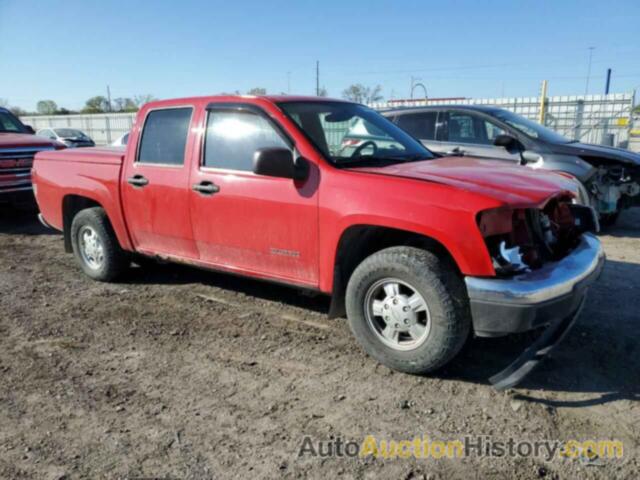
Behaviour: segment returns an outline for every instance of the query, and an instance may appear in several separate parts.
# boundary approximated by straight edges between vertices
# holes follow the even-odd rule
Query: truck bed
[[[120,196],[120,179],[125,150],[117,147],[95,147],[43,152],[36,154],[32,174],[35,187],[34,192],[41,210],[42,218],[52,227],[59,230],[64,230],[66,218],[64,214],[77,197],[88,199],[105,208],[117,236],[123,248],[128,248],[130,244],[122,212]]]

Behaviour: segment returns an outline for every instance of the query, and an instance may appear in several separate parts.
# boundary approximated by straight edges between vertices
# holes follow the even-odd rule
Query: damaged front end
[[[557,261],[565,256],[579,244],[581,235],[587,232],[597,233],[600,229],[597,215],[591,207],[572,203],[570,198],[551,199],[543,208],[533,208],[519,209],[503,208],[481,212],[478,218],[478,224],[485,241],[497,275],[502,277],[525,271],[535,270],[550,261]]]
[[[594,159],[590,159],[590,163],[595,164],[596,169],[594,173],[586,183],[586,187],[593,199],[594,206],[601,215],[615,215],[621,210],[631,206],[640,204],[640,168],[638,167],[608,162],[598,162]]]
[[[541,336],[507,368],[490,379],[496,388],[503,389],[513,386],[523,379],[562,338],[573,324],[585,299],[588,286],[596,280],[604,266],[604,253],[598,239],[593,235],[599,228],[597,216],[591,207],[573,204],[569,198],[551,199],[543,208],[508,209],[504,208],[480,212],[478,223],[494,265],[496,276],[491,278],[465,277],[470,303],[474,332],[477,336],[494,337],[547,327]]]

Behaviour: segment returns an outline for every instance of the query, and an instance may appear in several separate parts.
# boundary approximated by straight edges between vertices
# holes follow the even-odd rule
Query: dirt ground
[[[40,226],[32,216],[0,211],[0,479],[152,478],[179,479],[238,478],[408,479],[463,478],[635,478],[640,470],[638,443],[640,439],[640,347],[638,334],[640,273],[640,208],[624,213],[617,227],[602,235],[609,259],[604,274],[594,287],[580,320],[552,357],[517,389],[497,393],[486,379],[507,364],[529,339],[525,337],[473,340],[449,368],[430,378],[394,373],[366,356],[357,346],[344,319],[328,320],[328,300],[274,285],[167,264],[150,269],[133,268],[122,284],[94,283],[82,275],[72,256],[64,253],[61,236]],[[534,458],[395,459],[298,457],[305,434],[315,442],[336,439],[362,441],[369,433],[379,438],[402,440],[424,435],[435,440],[459,439],[466,435],[487,435],[494,439],[567,440],[620,439],[625,447],[623,460],[599,458],[592,461]]]

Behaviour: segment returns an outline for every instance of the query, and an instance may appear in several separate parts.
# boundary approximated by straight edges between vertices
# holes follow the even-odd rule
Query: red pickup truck
[[[520,380],[571,326],[584,300],[587,288],[602,270],[604,254],[596,236],[597,220],[592,209],[575,203],[576,182],[562,174],[535,172],[523,167],[465,157],[438,157],[401,129],[371,109],[349,102],[315,98],[278,96],[253,97],[223,96],[154,101],[140,110],[126,150],[94,148],[37,153],[33,173],[42,222],[64,232],[66,251],[73,252],[87,276],[109,282],[123,274],[136,254],[274,281],[332,295],[331,316],[346,314],[355,337],[369,354],[392,368],[411,373],[431,372],[449,362],[459,351],[470,334],[495,336],[547,327],[535,344],[492,381],[502,389]],[[365,122],[377,135],[343,157],[342,140],[355,122]]]
[[[33,205],[33,198],[30,172],[35,153],[45,150],[52,150],[65,148],[63,144],[35,136],[32,128],[25,125],[7,109],[0,107],[0,204],[25,205]]]

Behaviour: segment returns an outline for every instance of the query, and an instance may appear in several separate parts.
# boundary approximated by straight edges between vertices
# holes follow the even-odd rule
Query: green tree
[[[382,87],[378,85],[372,88],[371,87],[367,87],[361,84],[353,84],[343,91],[343,98],[358,103],[369,103],[382,101],[383,97],[381,93]]]
[[[57,104],[52,100],[42,100],[37,102],[36,108],[38,113],[44,115],[50,115],[55,114],[58,109]]]
[[[100,113],[107,112],[109,108],[108,101],[104,96],[94,96],[86,101],[85,106],[82,110],[82,113]]]
[[[256,96],[265,95],[267,94],[267,90],[265,88],[261,87],[254,87],[247,92],[248,95],[252,95]]]

